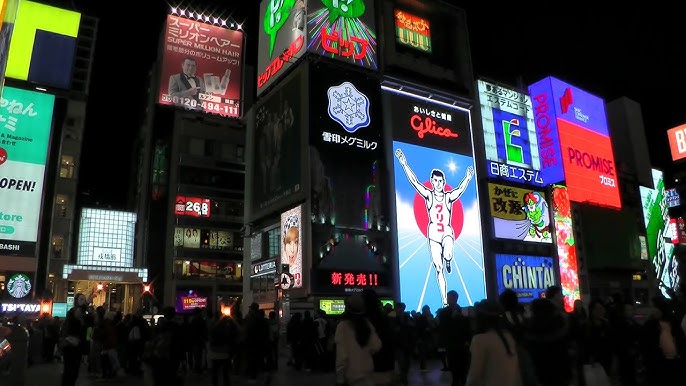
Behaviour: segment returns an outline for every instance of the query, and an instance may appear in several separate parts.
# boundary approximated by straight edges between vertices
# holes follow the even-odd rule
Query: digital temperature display
[[[210,218],[210,207],[211,199],[183,196],[177,196],[176,198],[174,210],[176,216],[182,216],[203,217]]]

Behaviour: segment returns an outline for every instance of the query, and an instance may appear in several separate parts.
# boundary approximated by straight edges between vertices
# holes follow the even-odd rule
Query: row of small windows
[[[198,156],[211,157],[219,160],[244,162],[245,154],[245,147],[239,144],[222,142],[214,140],[190,137],[187,143],[187,149],[185,149],[188,154]]]

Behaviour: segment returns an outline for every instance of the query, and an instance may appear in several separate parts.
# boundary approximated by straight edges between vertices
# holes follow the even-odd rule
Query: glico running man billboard
[[[309,2],[307,19],[308,29],[308,50],[326,57],[332,58],[372,69],[378,69],[376,50],[377,42],[375,27],[374,0],[322,0]]]
[[[508,239],[542,243],[552,243],[549,205],[543,192],[534,190],[517,188],[493,183],[488,183],[490,212],[493,219],[494,233],[496,238]]]
[[[257,84],[257,94],[260,95],[267,87],[278,79],[285,71],[289,67],[299,59],[305,51],[307,46],[306,40],[307,0],[263,0],[260,4],[260,25],[258,39],[258,48],[257,69],[258,73]]]
[[[35,256],[40,213],[41,213],[45,167],[50,140],[54,102],[54,96],[47,94],[4,86],[0,103],[0,255]]]
[[[654,189],[647,188],[643,186],[639,187],[643,209],[645,228],[646,226],[647,246],[649,257],[653,264],[658,285],[663,295],[670,297],[668,289],[676,290],[679,283],[677,260],[674,256],[674,246],[669,239],[670,235],[668,234],[670,219],[666,202],[663,174],[660,170],[652,169]]]
[[[542,179],[540,171],[540,160],[531,100],[529,96],[511,89],[479,80],[478,87],[482,124],[483,128],[488,177],[532,185],[545,186],[547,182]]]
[[[165,34],[158,103],[165,105],[179,106],[187,109],[236,118],[240,116],[243,33],[239,31],[169,14],[165,26]]]
[[[600,98],[552,77],[548,77],[529,86],[529,91],[532,100],[538,147],[540,156],[542,177],[546,184],[557,183],[564,180],[569,190],[570,201],[588,203],[617,208],[621,208],[619,189],[613,152],[607,124],[604,101]]]
[[[445,305],[447,292],[455,289],[459,294],[459,304],[467,306],[486,298],[481,230],[475,173],[469,111],[441,102],[384,87],[393,135],[394,169],[398,250],[401,297],[410,309],[418,309],[427,304],[433,311]]]

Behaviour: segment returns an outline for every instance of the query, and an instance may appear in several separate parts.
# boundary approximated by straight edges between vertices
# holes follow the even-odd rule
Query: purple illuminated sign
[[[605,136],[609,135],[603,99],[589,93],[553,77],[549,77],[536,84],[543,82],[549,81],[555,103],[556,114],[559,119],[563,119],[567,121]]]
[[[534,121],[541,165],[541,173],[545,182],[549,184],[556,183],[564,180],[564,173],[560,142],[555,107],[557,102],[553,93],[550,78],[546,78],[529,86],[529,91],[533,105]]]

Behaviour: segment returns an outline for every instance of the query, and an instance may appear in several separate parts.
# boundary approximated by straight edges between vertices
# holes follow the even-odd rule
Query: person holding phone
[[[206,93],[206,88],[202,79],[196,75],[197,65],[196,59],[192,57],[185,57],[182,62],[182,73],[171,75],[169,79],[168,93],[176,105],[182,106],[191,109],[195,109],[202,110],[202,105],[198,95]]]

